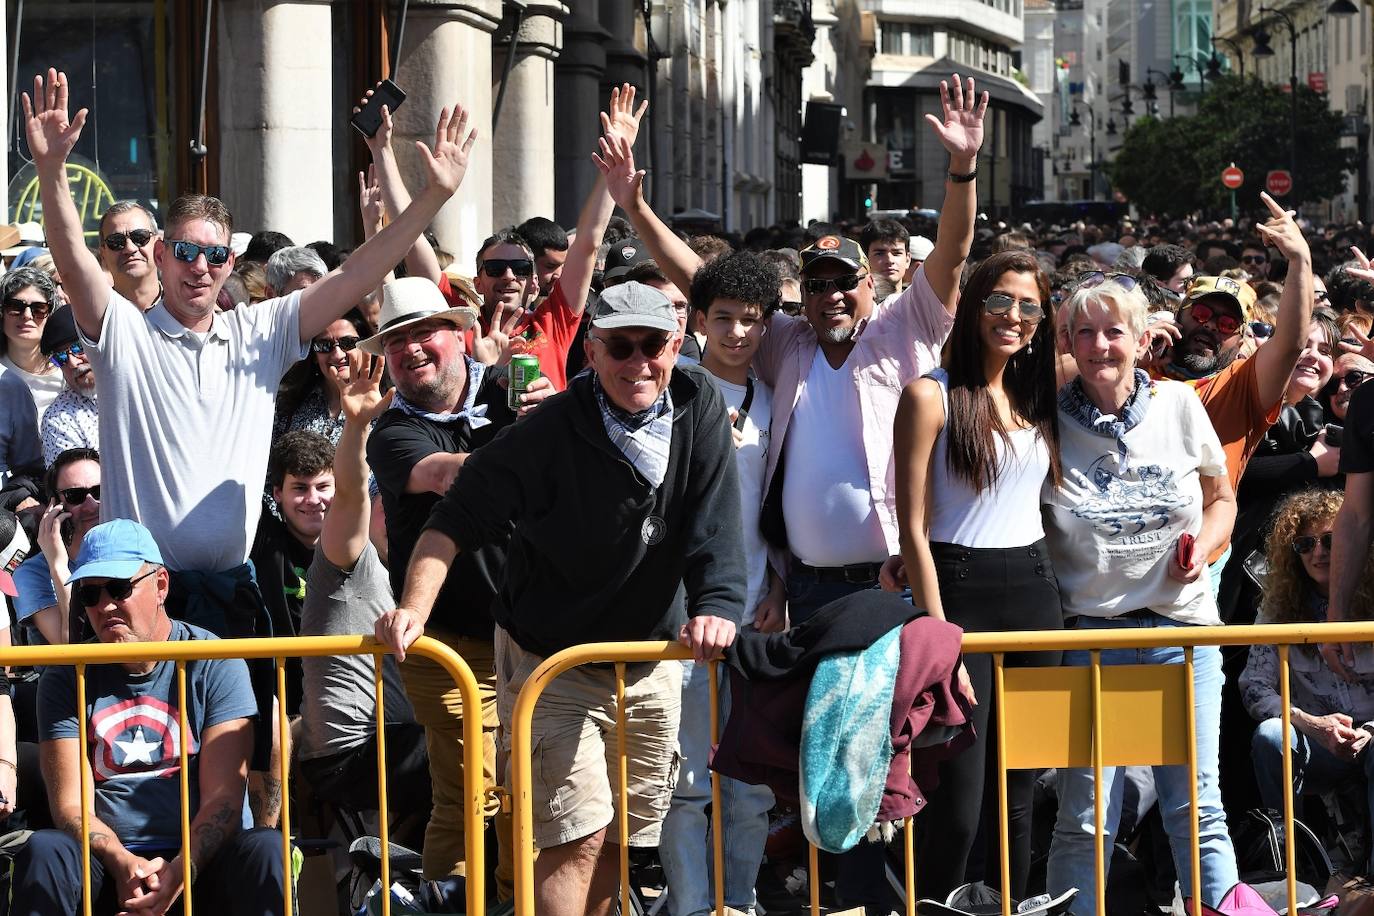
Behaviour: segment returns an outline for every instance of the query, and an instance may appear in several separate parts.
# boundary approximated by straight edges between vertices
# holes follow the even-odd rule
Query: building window
[[[884,22],[882,26],[882,53],[891,55],[928,57],[934,54],[933,28],[926,26],[908,23]]]

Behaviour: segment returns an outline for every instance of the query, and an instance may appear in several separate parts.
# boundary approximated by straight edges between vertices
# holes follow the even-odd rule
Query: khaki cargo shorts
[[[607,666],[581,666],[559,675],[542,693],[532,718],[532,785],[533,835],[536,848],[548,848],[579,840],[609,826],[607,841],[617,843],[619,807],[614,668]],[[681,700],[681,662],[627,664],[625,679],[626,746],[628,761],[628,826],[631,846],[655,846],[674,791],[678,768],[678,729]],[[510,787],[509,744],[516,698],[526,680],[544,658],[524,650],[501,627],[496,627],[495,646],[498,709],[503,731],[506,786]]]

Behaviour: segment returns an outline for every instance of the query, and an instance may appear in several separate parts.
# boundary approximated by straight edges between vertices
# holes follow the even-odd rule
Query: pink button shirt
[[[953,327],[953,318],[932,289],[922,265],[906,290],[875,304],[871,315],[856,327],[853,347],[845,362],[858,393],[871,498],[891,554],[899,553],[893,450],[893,425],[901,391],[906,385],[939,365],[941,347]],[[773,388],[772,423],[763,493],[768,493],[781,457],[787,430],[820,343],[807,319],[774,312],[754,362],[756,373]],[[782,568],[776,556],[774,566]]]

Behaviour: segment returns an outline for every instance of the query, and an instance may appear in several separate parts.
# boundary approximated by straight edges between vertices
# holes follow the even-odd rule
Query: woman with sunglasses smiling
[[[42,354],[41,345],[43,329],[49,315],[59,301],[57,287],[49,275],[38,269],[25,266],[0,276],[0,306],[3,310],[3,334],[0,339],[0,366],[17,374],[26,384],[33,396],[39,418],[62,390],[63,378],[61,371]]]
[[[1315,645],[1294,645],[1290,650],[1289,684],[1292,728],[1285,737],[1282,724],[1283,700],[1277,647],[1270,645],[1251,646],[1240,684],[1244,706],[1259,724],[1251,743],[1254,770],[1265,807],[1282,810],[1288,786],[1284,785],[1281,754],[1285,739],[1292,750],[1292,790],[1299,796],[1325,792],[1363,781],[1366,785],[1366,817],[1374,808],[1374,753],[1367,746],[1374,729],[1374,652],[1367,643],[1355,647],[1353,681],[1331,670]],[[1332,528],[1344,498],[1340,492],[1309,490],[1289,496],[1278,509],[1266,553],[1267,565],[1259,622],[1269,624],[1326,622],[1329,592]],[[1360,580],[1356,607],[1374,607],[1374,563],[1366,562]]]
[[[277,397],[273,431],[273,442],[289,431],[303,430],[319,433],[336,446],[342,433],[341,391],[361,370],[366,355],[357,345],[374,331],[356,308],[328,326],[324,332],[311,340],[309,355],[287,372]]]
[[[13,574],[19,594],[15,601],[16,620],[28,631],[28,641],[33,644],[64,644],[71,641],[69,630],[71,600],[70,561],[79,551],[86,533],[99,523],[101,471],[99,452],[88,448],[74,448],[60,453],[45,475],[45,488],[50,500],[39,523],[37,541],[41,551],[31,555]]]
[[[1045,543],[1040,503],[1045,482],[1058,480],[1058,433],[1056,420],[1054,322],[1048,312],[1049,280],[1031,251],[1010,250],[990,256],[973,273],[960,296],[948,347],[947,366],[909,384],[903,392],[894,423],[897,503],[902,561],[914,604],[974,632],[1063,628],[1058,587]],[[963,661],[977,702],[972,715],[976,744],[940,766],[940,783],[922,817],[926,828],[917,832],[917,882],[923,894],[940,900],[961,883],[979,826],[989,846],[981,861],[998,862],[997,805],[984,806],[984,775],[997,772],[997,745],[988,726],[995,716],[991,658],[972,654]],[[1006,892],[1017,900],[1025,896],[1030,863],[1030,814],[1035,775],[1030,770],[1008,773],[1011,883]],[[1058,665],[1059,653],[1010,653],[1009,666]]]

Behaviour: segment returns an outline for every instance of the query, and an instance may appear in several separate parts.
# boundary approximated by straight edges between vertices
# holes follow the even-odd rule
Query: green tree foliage
[[[1220,173],[1233,162],[1244,171],[1245,183],[1236,196],[1249,208],[1263,189],[1268,170],[1289,168],[1291,100],[1287,89],[1232,75],[1209,82],[1196,115],[1162,119],[1147,116],[1137,119],[1124,134],[1122,146],[1110,167],[1111,181],[1125,196],[1146,211],[1179,216],[1198,210],[1218,211],[1229,207],[1230,193],[1220,182]],[[1298,92],[1297,151],[1293,190],[1283,202],[1295,205],[1331,197],[1344,189],[1344,170],[1353,169],[1355,150],[1339,147],[1341,115],[1328,109],[1325,95],[1300,85]]]

